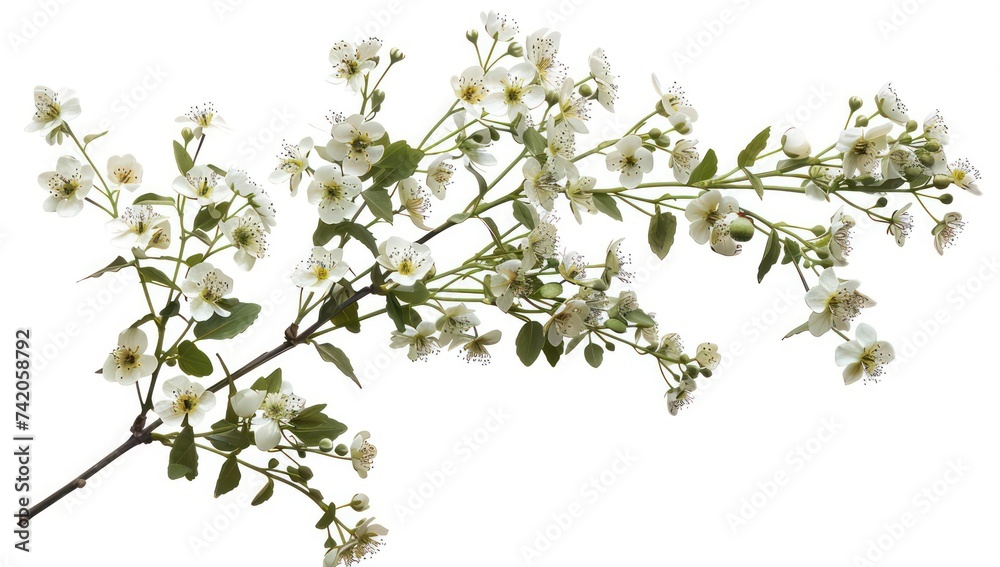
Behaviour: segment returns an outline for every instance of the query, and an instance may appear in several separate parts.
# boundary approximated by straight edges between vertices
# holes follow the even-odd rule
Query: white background
[[[642,221],[616,226],[603,216],[563,233],[563,244],[598,258],[609,239],[622,234],[641,274],[634,288],[665,330],[681,333],[689,347],[711,339],[728,357],[679,418],[666,413],[663,384],[652,364],[619,349],[595,372],[577,354],[557,368],[522,368],[512,353],[516,327],[501,321],[506,337],[489,368],[472,367],[448,353],[416,365],[387,349],[388,326],[380,321],[360,336],[334,337],[366,379],[361,392],[306,347],[283,357],[284,374],[309,401],[331,403],[331,413],[355,431],[369,429],[379,450],[375,470],[364,482],[350,471],[315,463],[325,495],[341,501],[364,490],[391,537],[374,565],[526,565],[525,549],[541,550],[532,565],[661,564],[851,565],[881,546],[877,565],[994,564],[998,472],[995,352],[996,278],[993,100],[997,83],[996,6],[970,0],[799,2],[788,0],[624,3],[542,0],[503,3],[525,32],[549,26],[564,32],[560,57],[578,78],[592,49],[603,46],[621,80],[618,122],[595,106],[592,130],[607,137],[630,125],[655,102],[648,73],[682,82],[701,115],[695,137],[719,153],[723,170],[761,127],[804,126],[817,149],[835,141],[851,94],[869,101],[884,81],[893,80],[916,119],[939,107],[953,129],[952,157],[967,156],[983,171],[985,196],[955,195],[969,224],[958,245],[942,258],[933,253],[926,216],[902,250],[878,226],[862,224],[845,277],[858,278],[880,305],[863,316],[904,355],[881,384],[845,387],[833,359],[836,337],[779,339],[808,315],[794,271],[778,266],[760,287],[754,277],[762,243],[755,239],[738,259],[724,259],[691,242],[683,225],[667,262],[652,263]],[[75,88],[85,111],[73,126],[81,133],[113,128],[93,149],[99,164],[115,153],[133,152],[146,167],[144,189],[167,192],[175,171],[169,146],[178,129],[172,120],[190,105],[212,100],[234,130],[207,142],[203,155],[216,164],[239,165],[261,180],[272,170],[280,139],[315,135],[325,113],[356,105],[340,87],[326,83],[328,49],[336,40],[374,33],[408,55],[384,84],[389,97],[379,118],[394,139],[418,139],[452,101],[448,79],[476,61],[463,32],[479,25],[480,2],[212,2],[159,3],[16,0],[4,4],[2,124],[6,176],[0,246],[4,260],[2,337],[31,326],[35,338],[33,497],[38,500],[124,440],[135,409],[135,395],[94,375],[120,331],[144,309],[135,285],[122,292],[112,278],[73,283],[115,257],[99,214],[91,210],[70,220],[43,213],[35,177],[71,147],[51,148],[22,129],[32,114],[31,91],[36,84]],[[100,565],[320,564],[324,535],[314,528],[316,508],[285,490],[259,509],[247,505],[260,481],[245,473],[243,486],[217,501],[211,498],[218,462],[206,453],[196,482],[167,480],[165,448],[151,445],[134,451],[34,522],[31,555],[5,548],[9,565],[54,565],[69,561]],[[232,367],[277,343],[296,305],[287,273],[308,248],[315,209],[273,186],[280,214],[270,257],[249,275],[237,274],[236,294],[268,312],[238,347],[220,349]],[[740,194],[743,205],[807,226],[827,222],[835,205]],[[469,197],[471,179],[462,176],[434,217],[443,219]],[[459,258],[463,239],[450,236],[433,242],[440,263]],[[658,156],[654,178],[670,178],[665,161]],[[13,478],[13,459],[6,457],[0,475]],[[481,240],[481,231],[454,232]]]

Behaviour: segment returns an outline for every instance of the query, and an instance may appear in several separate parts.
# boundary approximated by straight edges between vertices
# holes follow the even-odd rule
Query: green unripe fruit
[[[755,231],[754,224],[750,219],[743,217],[738,217],[730,223],[730,232],[733,239],[738,242],[748,242],[753,238]]]
[[[580,95],[585,98],[588,98],[593,95],[593,88],[588,84],[584,84],[579,87],[578,91]]]
[[[933,180],[933,184],[935,188],[940,189],[944,189],[948,187],[952,182],[952,178],[947,175],[939,174],[934,176]]]
[[[945,193],[940,196],[940,202],[943,204],[948,205],[952,203],[954,198],[952,194],[948,193]]]
[[[338,444],[334,450],[337,455],[342,456],[346,456],[349,451],[347,445],[343,444]]]
[[[318,445],[320,450],[324,452],[330,452],[334,446],[332,440],[328,438],[324,438],[320,440]]]

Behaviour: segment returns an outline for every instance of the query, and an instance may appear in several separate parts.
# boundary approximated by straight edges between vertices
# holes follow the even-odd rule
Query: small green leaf
[[[333,503],[329,503],[327,508],[315,526],[318,529],[325,529],[331,525],[335,519],[336,515],[336,505]]]
[[[473,176],[476,179],[480,197],[481,196],[485,195],[487,191],[488,193],[489,187],[486,180],[480,172],[474,168],[470,161],[465,167]]]
[[[380,187],[384,188],[392,184],[412,176],[419,166],[419,162],[424,156],[422,151],[412,148],[404,141],[400,140],[386,146],[383,156],[372,169],[371,178],[373,182],[373,187]]]
[[[230,313],[226,318],[214,313],[209,319],[197,323],[194,328],[195,337],[199,340],[219,340],[230,339],[243,332],[253,324],[261,309],[260,305],[249,303],[237,303],[230,309]]]
[[[303,443],[310,446],[317,446],[323,438],[333,440],[348,430],[347,426],[321,412],[315,412],[307,415],[298,416],[289,422],[288,431],[296,437]],[[307,414],[304,409],[303,414]]]
[[[801,248],[797,242],[791,238],[785,238],[783,247],[784,253],[781,262],[783,264],[796,263],[797,265],[802,258]]]
[[[543,155],[548,145],[546,138],[539,133],[533,126],[525,129],[522,138],[524,145],[532,155],[537,156]]]
[[[407,323],[400,304],[394,295],[388,294],[386,296],[387,308],[387,314],[394,323],[397,331],[399,332],[403,332]]]
[[[163,286],[174,290],[179,291],[179,287],[162,271],[152,266],[143,266],[138,268],[142,278],[145,282]]]
[[[563,291],[563,286],[557,282],[551,282],[542,285],[532,293],[532,297],[548,299],[559,297]]]
[[[176,297],[168,303],[159,313],[160,316],[164,318],[168,318],[176,316],[180,311],[180,304],[179,297]]]
[[[610,195],[605,193],[594,193],[593,196],[596,208],[601,212],[618,221],[622,221],[623,217],[614,198]]]
[[[393,211],[391,199],[387,190],[380,187],[373,187],[363,191],[362,196],[365,201],[374,215],[387,221],[392,223],[393,219]]]
[[[91,134],[85,135],[83,139],[84,145],[84,150],[92,142],[97,139],[106,135],[108,132],[107,130],[96,134]]]
[[[737,164],[739,168],[743,169],[751,167],[755,162],[760,153],[766,148],[768,140],[770,136],[770,127],[767,127],[755,136],[748,144],[745,149],[740,152],[738,156]]]
[[[323,360],[333,363],[339,370],[353,381],[360,389],[361,385],[355,373],[349,358],[343,350],[329,343],[315,344],[314,346]]]
[[[194,431],[190,425],[185,425],[174,439],[168,459],[168,476],[172,481],[183,477],[192,480],[197,477],[198,457],[194,441]]]
[[[268,476],[265,485],[258,493],[251,502],[251,506],[257,506],[267,501],[273,496],[274,490],[274,482],[270,476]]]
[[[163,205],[174,206],[175,202],[173,197],[164,196],[153,193],[146,193],[139,196],[133,201],[133,205]]]
[[[595,368],[599,368],[603,360],[603,355],[604,351],[602,347],[595,343],[591,343],[586,346],[584,350],[584,356],[589,365]]]
[[[177,350],[178,354],[178,361],[181,371],[190,376],[197,377],[209,376],[213,371],[213,366],[210,358],[196,346],[193,342],[187,340],[180,343]]]
[[[758,197],[762,200],[765,192],[765,188],[761,179],[755,174],[748,169],[744,168],[740,168],[741,170],[746,176]]]
[[[648,242],[652,251],[662,261],[667,255],[674,242],[677,226],[677,218],[670,212],[657,212],[651,217],[648,232]]]
[[[781,252],[781,245],[780,238],[776,230],[772,230],[768,237],[763,256],[758,269],[757,277],[759,284],[771,268],[778,260]]]
[[[542,323],[535,321],[529,321],[523,325],[516,338],[516,352],[518,357],[525,366],[531,366],[541,352],[545,342],[545,333]]]
[[[132,265],[136,262],[132,261],[127,261],[121,256],[119,256],[114,260],[110,264],[86,277],[78,281],[83,281],[84,279],[97,278],[106,273],[111,273],[119,271],[122,269]]]
[[[417,282],[408,289],[395,288],[390,293],[405,303],[412,305],[421,305],[427,302],[430,297],[430,293],[422,282]]]
[[[710,149],[691,173],[687,185],[694,185],[698,183],[712,179],[716,174],[718,166],[718,161],[714,150]]]
[[[604,322],[604,326],[609,329],[617,333],[624,333],[627,329],[626,323],[617,318],[609,318]]]
[[[173,145],[174,156],[178,169],[183,176],[194,167],[194,163],[187,151],[179,142],[175,141],[174,140]]]
[[[358,223],[347,221],[330,225],[320,221],[313,236],[313,242],[314,246],[324,246],[335,236],[348,236],[355,239],[369,249],[374,256],[378,257],[378,243],[372,233],[364,226]]]
[[[638,327],[643,328],[651,328],[656,325],[655,321],[641,309],[636,309],[625,313],[624,317]]]
[[[227,202],[216,204],[212,204],[201,208],[195,216],[193,227],[197,230],[209,231],[215,228],[228,211],[230,204]]]
[[[784,336],[782,340],[786,339],[806,331],[808,331],[809,327],[808,321],[795,328],[790,331]]]
[[[545,340],[542,351],[546,359],[550,366],[555,367],[563,353],[564,344],[560,343],[556,345],[552,345],[549,341]]]
[[[534,215],[532,214],[534,211],[531,205],[525,203],[519,200],[515,200],[512,202],[513,206],[513,215],[515,219],[529,230],[533,230],[535,228]]]
[[[239,485],[241,478],[241,473],[239,469],[239,465],[235,454],[230,454],[222,465],[216,485],[214,495],[216,498],[233,490]]]

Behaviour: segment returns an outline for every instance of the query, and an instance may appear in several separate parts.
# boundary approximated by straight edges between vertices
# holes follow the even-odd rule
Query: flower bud
[[[824,248],[820,248],[822,249],[817,249],[815,252],[817,256],[821,259],[825,259],[829,258],[829,253],[828,249]]]
[[[578,90],[581,97],[587,98],[593,95],[593,88],[588,84],[582,84]]]
[[[924,147],[928,152],[935,153],[941,150],[941,146],[939,141],[935,139],[930,139],[925,143]]]
[[[930,152],[926,151],[918,151],[917,156],[920,163],[926,167],[930,167],[934,165],[936,161],[934,156]]]
[[[349,448],[344,444],[339,444],[334,449],[335,453],[339,456],[344,456],[348,454]]]
[[[512,42],[508,44],[507,53],[511,56],[519,58],[523,56],[523,49],[520,43],[516,42]]]
[[[271,458],[268,462],[268,469],[274,469],[279,465],[279,461],[275,458]]]
[[[657,140],[658,145],[665,147],[667,147],[671,144],[670,137],[666,134],[665,133],[660,136]]]
[[[883,196],[884,197],[879,197],[874,206],[876,208],[881,208],[887,206],[888,202],[887,198]]]
[[[393,48],[390,52],[390,59],[391,63],[395,63],[405,59],[405,55],[402,51],[397,48]]]
[[[686,363],[690,362],[690,357],[686,354],[681,354],[679,358],[679,362],[683,364],[688,364]]]
[[[662,131],[658,128],[651,128],[648,133],[648,136],[651,141],[657,141],[660,137],[662,135]]]
[[[316,488],[310,488],[309,493],[314,500],[320,501],[324,500],[322,492]]]
[[[938,174],[933,177],[933,184],[935,188],[940,189],[946,189],[952,182],[952,178],[948,175]]]
[[[689,121],[685,121],[675,125],[675,129],[679,134],[684,135],[689,134],[692,130],[691,126]]]
[[[702,376],[706,377],[706,378],[710,377],[714,374],[713,373],[712,369],[708,368],[701,368],[700,372]]]
[[[307,481],[313,478],[314,474],[310,467],[305,466],[301,466],[298,470],[298,475],[303,479]]]
[[[897,139],[898,142],[902,144],[908,144],[912,142],[912,136],[906,133],[900,135]]]
[[[699,374],[699,367],[693,364],[688,364],[685,368],[684,373],[688,376],[694,378]]]
[[[908,179],[914,179],[923,175],[925,170],[923,166],[914,165],[905,167],[903,171],[904,176]]]
[[[941,195],[940,195],[939,199],[942,204],[947,205],[951,204],[953,201],[953,195],[949,193],[945,193]]]
[[[856,96],[852,96],[849,100],[849,107],[851,112],[855,112],[860,109],[863,105],[863,101],[861,97]]]
[[[811,147],[802,129],[793,127],[788,129],[781,138],[782,150],[789,158],[795,159],[809,156],[811,152]]]
[[[369,497],[362,493],[358,493],[353,496],[352,500],[350,505],[353,510],[360,512],[369,509]]]
[[[194,137],[192,129],[187,127],[183,127],[181,131],[181,135],[185,145],[189,143]]]
[[[751,240],[755,233],[755,229],[752,221],[745,217],[738,217],[730,223],[729,228],[733,240],[740,242],[747,242]]]
[[[546,91],[545,96],[545,101],[548,106],[554,106],[559,104],[559,93],[552,91]]]
[[[332,440],[328,438],[324,438],[320,440],[318,445],[320,450],[324,452],[330,452],[334,446]]]
[[[917,122],[916,121],[911,119],[906,122],[905,126],[906,132],[913,132],[917,130],[918,126]]]
[[[811,232],[817,237],[821,236],[827,232],[827,228],[821,225],[817,225],[813,227],[812,226]]]
[[[867,127],[869,122],[868,118],[864,116],[858,116],[855,121],[855,126],[858,127]]]
[[[467,40],[474,44],[478,42],[479,33],[477,29],[472,29],[466,32],[466,36]]]
[[[385,99],[385,92],[379,89],[374,89],[371,94],[370,98],[373,106],[379,106]]]

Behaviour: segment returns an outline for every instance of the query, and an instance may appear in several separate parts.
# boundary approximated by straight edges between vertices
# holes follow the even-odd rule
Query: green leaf
[[[593,343],[586,345],[584,352],[584,356],[589,365],[595,368],[599,368],[603,360],[603,356],[604,350],[600,345]]]
[[[386,146],[383,156],[373,167],[373,172],[371,176],[373,183],[373,187],[385,187],[412,176],[418,167],[420,161],[424,156],[422,151],[412,148],[404,141],[400,140]]]
[[[545,340],[542,351],[546,359],[550,366],[555,367],[563,353],[564,344],[560,343],[556,345],[552,345],[549,341]]]
[[[801,249],[798,243],[789,237],[784,239],[783,251],[784,249],[784,254],[781,261],[781,264],[795,263],[798,264],[802,257]]]
[[[466,164],[465,168],[473,175],[477,182],[479,194],[481,196],[485,195],[488,191],[489,187],[486,180],[481,173],[474,168],[471,162]]]
[[[355,373],[349,358],[343,350],[329,343],[315,344],[314,346],[323,360],[334,364],[339,370],[353,381],[360,389],[361,385]]]
[[[362,191],[361,195],[374,215],[387,221],[392,223],[393,219],[393,211],[391,199],[387,190],[380,187],[373,187]]]
[[[222,420],[212,425],[212,431],[205,437],[217,450],[230,452],[249,447],[250,442],[250,438],[248,430],[237,427],[236,423],[231,423],[225,420]]]
[[[168,476],[172,481],[183,477],[192,480],[197,477],[198,457],[194,443],[194,431],[190,425],[185,425],[175,438],[168,459]]]
[[[809,327],[808,321],[795,328],[790,331],[784,336],[782,340],[786,339],[806,331],[808,331]]]
[[[233,490],[239,485],[241,478],[241,473],[239,469],[239,465],[235,454],[230,454],[222,465],[216,485],[214,495],[216,498]]]
[[[136,261],[127,261],[121,256],[119,256],[109,264],[103,268],[78,281],[83,281],[84,279],[97,278],[106,273],[111,273],[120,271],[122,269],[133,265]]]
[[[84,150],[92,142],[97,139],[106,135],[109,132],[106,130],[96,134],[89,134],[84,136],[83,140],[84,146]]]
[[[160,310],[159,315],[164,318],[168,318],[176,316],[180,311],[180,306],[179,295],[169,302],[164,308]]]
[[[548,299],[559,297],[563,291],[563,286],[557,282],[551,282],[542,285],[531,294],[532,297]]]
[[[194,167],[194,163],[187,151],[180,143],[175,140],[173,143],[174,156],[178,169],[183,176]]]
[[[163,286],[174,290],[179,291],[179,287],[172,281],[172,279],[159,269],[152,266],[143,266],[138,268],[142,278],[145,282]]]
[[[320,308],[319,313],[319,318],[324,321],[329,320],[338,327],[342,327],[353,333],[358,333],[360,330],[360,323],[358,322],[359,312],[359,307],[356,302],[338,310],[338,307],[346,302],[355,293],[349,282],[342,280],[339,283],[339,287],[324,303]]]
[[[274,490],[274,482],[270,476],[268,476],[265,485],[258,493],[251,502],[251,506],[257,506],[267,501],[273,496]]]
[[[532,214],[534,211],[531,205],[525,203],[519,200],[515,200],[512,202],[513,208],[513,215],[515,219],[529,230],[533,230],[535,228],[534,215]]]
[[[422,282],[417,282],[408,289],[395,288],[390,293],[405,303],[412,305],[420,305],[426,303],[430,297],[430,293]]]
[[[306,445],[317,446],[323,438],[333,440],[348,430],[347,426],[321,412],[315,412],[310,415],[298,416],[289,422],[288,431]]]
[[[403,332],[407,323],[400,304],[394,295],[388,294],[386,295],[387,309],[387,314],[394,323],[397,331],[399,332]]]
[[[178,354],[178,361],[181,371],[190,376],[197,377],[209,376],[213,371],[213,366],[210,358],[196,346],[193,342],[187,340],[180,343],[177,350]]]
[[[532,155],[537,156],[543,155],[548,145],[546,138],[539,133],[533,126],[525,129],[522,138],[525,146]]]
[[[636,309],[625,313],[624,318],[641,328],[651,328],[656,325],[654,320],[641,309]]]
[[[718,161],[714,150],[710,149],[691,173],[687,185],[694,185],[698,183],[712,179],[716,174],[718,166]]]
[[[194,221],[194,229],[198,230],[209,231],[215,228],[219,222],[227,213],[230,206],[229,201],[217,204],[212,204],[201,208],[196,215]]]
[[[238,303],[230,309],[230,313],[226,318],[214,313],[209,319],[197,323],[194,327],[195,337],[200,340],[219,340],[230,339],[243,332],[253,324],[261,309],[260,305],[249,303]]]
[[[765,190],[764,184],[759,177],[748,169],[741,167],[741,171],[745,174],[749,182],[755,191],[758,197],[762,200],[764,196]]]
[[[770,136],[770,127],[767,127],[755,136],[747,146],[739,153],[737,163],[738,167],[742,169],[751,167],[755,162],[760,153],[766,148],[768,140]]]
[[[662,261],[667,255],[674,242],[677,226],[677,220],[674,214],[670,212],[658,212],[651,217],[648,232],[648,242],[652,251]]]
[[[133,205],[164,205],[173,206],[175,203],[174,198],[160,195],[153,193],[146,193],[136,198],[133,202]]]
[[[335,519],[336,515],[336,505],[333,503],[329,503],[327,508],[315,526],[318,529],[325,529],[331,525]]]
[[[347,221],[334,224],[327,224],[322,221],[319,221],[317,228],[313,235],[313,242],[314,246],[325,246],[334,236],[342,236],[346,235],[356,240],[369,249],[374,256],[379,256],[378,243],[372,233],[364,226],[358,223]]]
[[[608,318],[604,323],[604,327],[608,328],[617,333],[622,333],[626,332],[627,328],[626,323],[617,318]]]
[[[545,333],[542,323],[535,321],[529,321],[523,325],[516,338],[516,352],[518,357],[525,366],[531,366],[541,352],[545,342]]]
[[[219,176],[224,178],[228,175],[227,171],[213,164],[209,164],[206,166]]]
[[[781,245],[780,238],[776,230],[772,230],[768,237],[763,256],[759,266],[757,276],[758,282],[761,282],[765,276],[770,270],[773,265],[778,261],[781,250]]]
[[[618,221],[622,221],[622,215],[615,200],[611,195],[604,193],[594,193],[593,196],[596,208],[601,212]]]

